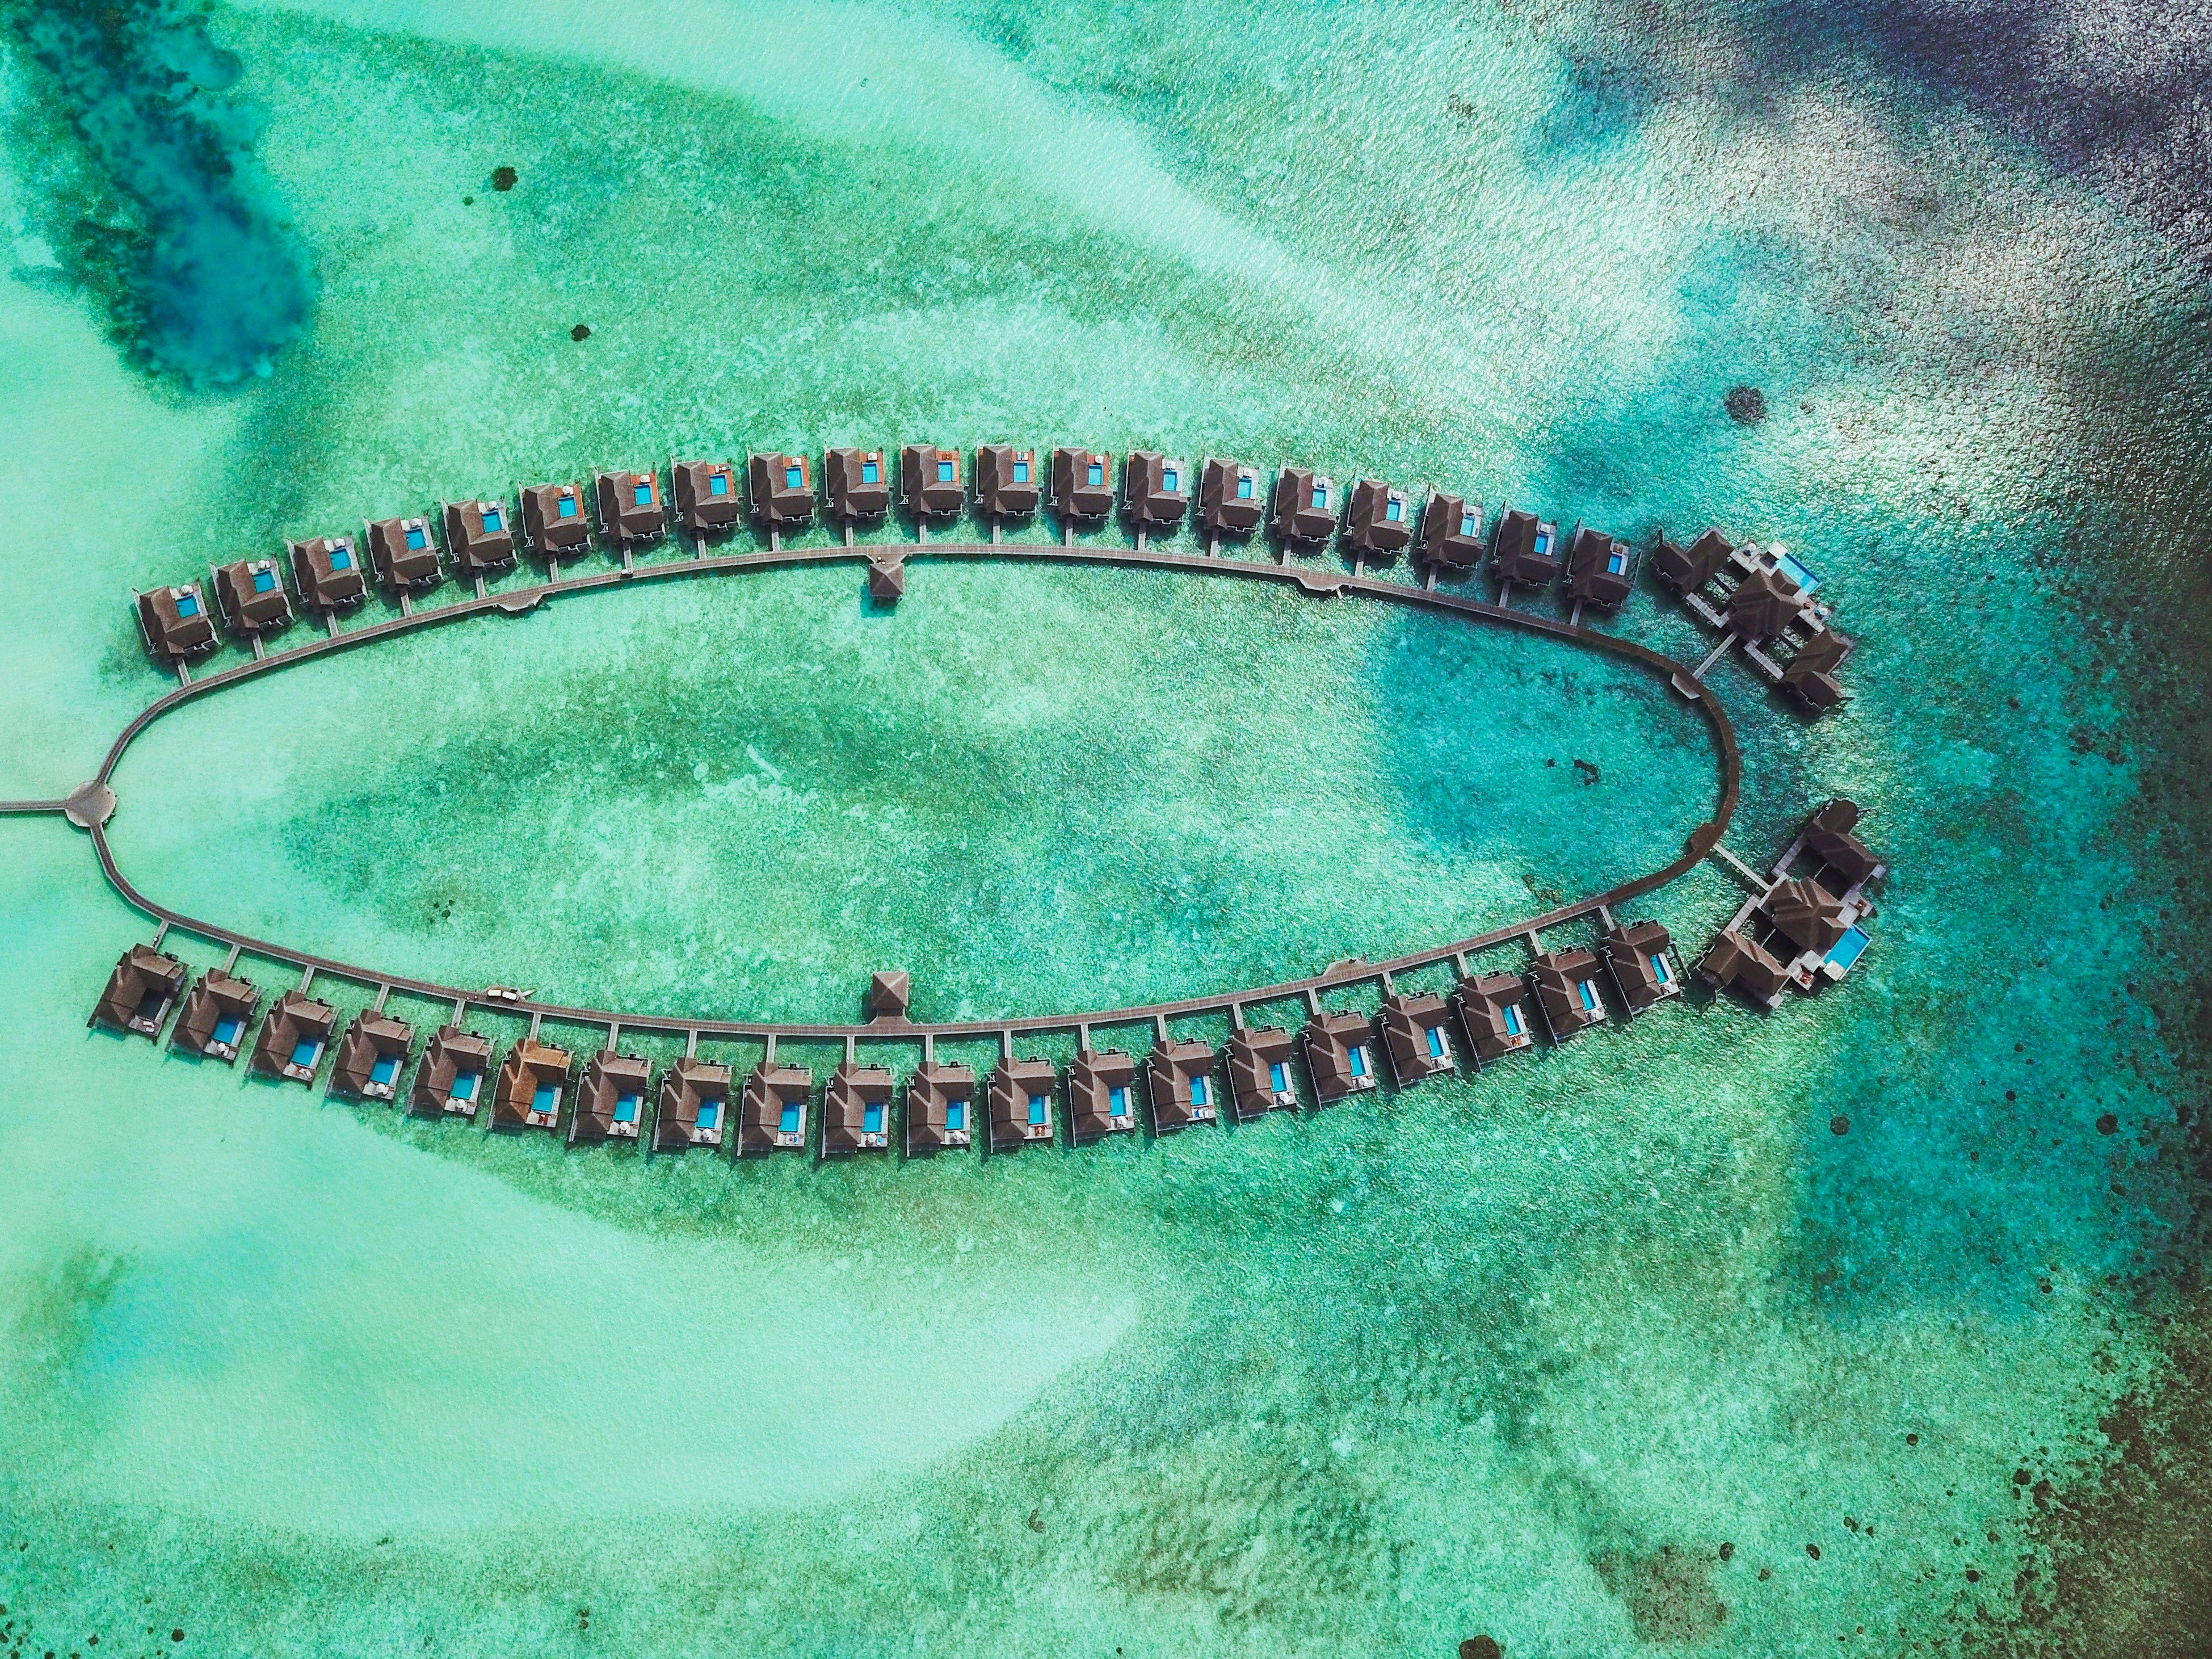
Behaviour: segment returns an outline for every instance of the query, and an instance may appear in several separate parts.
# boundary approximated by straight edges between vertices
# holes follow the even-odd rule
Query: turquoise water
[[[1851,980],[1769,1019],[1702,1000],[1530,1060],[1300,1117],[1070,1152],[836,1167],[588,1151],[349,1107],[82,1029],[106,965],[144,933],[59,820],[1,819],[0,1599],[27,1651],[549,1651],[1445,1654],[1485,1633],[1513,1655],[2063,1648],[2097,1637],[2103,1516],[2120,1422],[2162,1419],[2192,1244],[2197,681],[2176,606],[2203,501],[2184,264],[2162,227],[1907,64],[1762,50],[1759,10],[1626,23],[1608,9],[755,7],[233,7],[101,48],[204,69],[186,110],[254,158],[225,173],[155,113],[87,129],[9,9],[9,281],[0,290],[0,454],[71,489],[21,492],[0,559],[9,721],[0,796],[62,793],[159,688],[126,614],[131,588],[441,498],[686,452],[1005,439],[1236,454],[1462,489],[1642,538],[1711,521],[1787,543],[1861,641],[1847,712],[1808,726],[1734,665],[1716,672],[1747,751],[1735,849],[1763,860],[1813,801],[1850,793],[1895,872]],[[1159,575],[921,565],[897,612],[868,611],[849,568],[675,583],[444,628],[213,696],[155,726],[118,775],[117,848],[149,892],[205,915],[397,968],[748,1017],[843,1017],[873,967],[907,965],[927,1012],[1024,1011],[1208,988],[1431,942],[1658,862],[1711,805],[1704,731],[1633,678],[1558,647],[1364,605]],[[252,229],[221,298],[85,225],[179,204]],[[1736,901],[1705,868],[1639,906],[1698,945]],[[1679,654],[1703,635],[1647,587],[1613,626]]]

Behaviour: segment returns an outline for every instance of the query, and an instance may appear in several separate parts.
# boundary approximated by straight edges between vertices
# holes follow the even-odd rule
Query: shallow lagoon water
[[[1530,1062],[1291,1121],[1066,1153],[843,1169],[586,1153],[348,1109],[82,1030],[100,974],[140,928],[57,821],[3,822],[0,1279],[8,1322],[0,1601],[45,1645],[318,1652],[425,1643],[454,1650],[1443,1653],[1481,1632],[1523,1653],[1880,1651],[2072,1640],[2051,1504],[2092,1500],[2115,1447],[2102,1425],[2166,1375],[2159,1298],[2190,1246],[2188,915],[2174,897],[2197,836],[2173,779],[2198,694],[2128,589],[2180,564],[2189,524],[2135,518],[2135,479],[2183,496],[2202,467],[2185,439],[2116,422],[2114,392],[2155,370],[2186,274],[2151,227],[1910,79],[1798,73],[1754,103],[1669,21],[1640,57],[1591,15],[1160,8],[1077,19],[1019,11],[794,13],[771,50],[744,9],[642,12],[618,35],[586,12],[512,7],[213,15],[259,118],[265,183],[318,266],[307,334],[243,390],[192,392],[126,368],[43,230],[50,140],[20,136],[9,181],[19,263],[0,302],[8,452],[60,471],[109,453],[136,479],[92,518],[40,495],[1,552],[13,730],[0,794],[58,793],[157,688],[124,614],[129,587],[439,495],[677,450],[1016,435],[1291,459],[1535,502],[1635,535],[1714,520],[1801,548],[1863,642],[1845,715],[1806,726],[1724,668],[1748,769],[1734,846],[1755,857],[1824,794],[1851,793],[1896,871],[1867,963],[1841,992],[1768,1019],[1704,1003]],[[1704,815],[1711,763],[1680,714],[1595,695],[1554,728],[1536,646],[1285,595],[1196,596],[1164,579],[922,568],[896,618],[868,617],[849,572],[580,599],[481,627],[481,720],[418,641],[219,694],[134,751],[115,833],[156,892],[392,959],[768,1012],[837,1009],[887,933],[940,964],[947,1006],[1010,1007],[1117,975],[1139,987],[1303,970],[1627,861],[1615,783],[1666,791],[1654,847]],[[875,721],[963,744],[970,787],[947,799],[894,765],[881,791],[929,833],[849,914],[808,866],[862,844],[846,820],[779,842],[765,920],[678,940],[744,838],[678,837],[697,875],[636,879],[680,803],[769,766],[851,806],[849,732]],[[258,735],[198,774],[188,739],[230,712],[272,718],[294,680],[383,727],[360,775],[337,743]],[[1140,837],[1062,831],[1030,771],[1097,749],[1126,761],[1081,806],[1163,814]],[[1341,764],[1342,789],[1238,788],[1213,762],[1223,730]],[[1161,864],[1192,883],[1152,935],[1119,933],[1076,896]],[[933,679],[932,639],[987,640],[1048,618],[1066,647]],[[1363,939],[1325,872],[1346,856],[1412,884]],[[1733,890],[1705,870],[1649,903],[1686,941],[1726,916]],[[1698,635],[1647,590],[1618,626],[1679,653]],[[450,823],[399,809],[481,773],[503,791]],[[1437,754],[1505,698],[1504,768]],[[1198,694],[1158,660],[1200,636],[1230,643]],[[1286,857],[1255,856],[1257,813],[1285,806],[1298,833]],[[543,957],[498,899],[551,894]],[[1761,385],[1766,420],[1732,422],[1722,394]],[[995,865],[957,859],[999,803]],[[784,623],[702,663],[716,627]],[[1192,854],[1190,817],[1246,831]],[[826,640],[856,672],[808,675]]]

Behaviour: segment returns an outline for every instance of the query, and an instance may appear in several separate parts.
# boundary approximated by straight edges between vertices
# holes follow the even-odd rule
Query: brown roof
[[[753,453],[748,458],[749,507],[756,524],[764,530],[793,529],[810,522],[814,507],[812,471],[805,456],[782,454]]]
[[[1846,696],[1835,672],[1850,654],[1855,642],[1830,628],[1821,627],[1783,668],[1782,686],[1800,702],[1817,713],[1839,705]]]
[[[1787,969],[1757,941],[1729,929],[1719,934],[1699,963],[1698,972],[1718,988],[1735,988],[1756,1004],[1771,1008],[1779,1002],[1787,981]]]
[[[1628,547],[1606,533],[1581,526],[1572,536],[1568,556],[1569,598],[1607,608],[1614,608],[1628,598],[1633,590],[1635,561]]]
[[[1479,564],[1482,552],[1483,504],[1458,495],[1438,492],[1431,494],[1422,513],[1420,526],[1420,557],[1425,563],[1444,571],[1470,571]]]
[[[369,577],[362,552],[353,538],[343,536],[318,538],[289,544],[294,580],[304,603],[312,609],[326,611],[356,605],[366,598]]]
[[[888,970],[873,973],[864,1001],[865,1017],[872,1021],[878,1019],[904,1019],[910,1003],[910,977],[904,970]]]
[[[1803,605],[1794,581],[1775,571],[1761,568],[1749,574],[1729,596],[1726,611],[1728,628],[1741,637],[1755,642],[1778,635],[1799,616]]]
[[[822,1150],[825,1158],[890,1148],[894,1078],[887,1067],[847,1061],[837,1066],[826,1089],[823,1109]]]
[[[1662,538],[1654,558],[1654,568],[1661,581],[1677,594],[1692,592],[1704,586],[1724,563],[1731,550],[1729,539],[1716,528],[1708,528],[1685,549]]]
[[[810,1068],[780,1064],[771,1065],[764,1060],[755,1066],[747,1078],[739,1107],[736,1152],[740,1156],[804,1148],[806,1143],[807,1109],[813,1084]]]
[[[1087,1144],[1108,1133],[1133,1131],[1136,1121],[1136,1061],[1128,1052],[1115,1050],[1099,1052],[1085,1048],[1077,1052],[1067,1078],[1067,1110],[1071,1140],[1077,1145]]]
[[[902,506],[908,514],[917,519],[949,519],[959,515],[965,505],[965,489],[961,453],[957,450],[916,445],[902,447],[900,457]]]
[[[216,593],[231,630],[241,635],[278,631],[293,621],[291,603],[276,561],[270,559],[240,561],[222,567],[214,573]]]
[[[1381,1028],[1396,1083],[1402,1087],[1454,1069],[1454,1057],[1448,1008],[1443,997],[1431,993],[1386,995],[1379,1009]]]
[[[1313,544],[1326,542],[1334,530],[1341,499],[1334,481],[1309,469],[1285,468],[1278,475],[1271,505],[1271,527],[1278,539],[1290,544]]]
[[[1146,1061],[1146,1084],[1155,1133],[1170,1133],[1195,1122],[1214,1121],[1218,1115],[1218,1087],[1214,1074],[1217,1055],[1212,1048],[1200,1042],[1172,1039],[1156,1042]]]
[[[155,1038],[185,986],[187,972],[179,960],[143,944],[134,945],[119,957],[88,1024]]]
[[[1060,520],[1079,522],[1098,522],[1112,514],[1114,501],[1111,456],[1105,453],[1065,447],[1054,449],[1050,459],[1051,503],[1054,512]]]
[[[204,972],[185,999],[171,1036],[172,1047],[185,1052],[234,1062],[259,1003],[258,991],[250,982],[216,969]]]
[[[906,1090],[904,1130],[906,1152],[910,1157],[923,1156],[949,1148],[971,1146],[976,1111],[976,1079],[972,1067],[925,1060],[910,1077]],[[951,1121],[957,1104],[960,1121],[957,1127]]]
[[[1188,465],[1157,452],[1132,451],[1124,462],[1123,510],[1131,523],[1150,528],[1164,528],[1180,524],[1188,507],[1191,481]]]
[[[515,562],[518,544],[512,507],[504,501],[484,500],[445,503],[443,510],[447,549],[457,572],[465,580],[506,568]]]
[[[735,527],[743,512],[742,488],[734,465],[726,460],[673,461],[671,467],[672,491],[678,523],[685,532],[697,538],[728,532]]]
[[[1842,936],[1847,927],[1838,902],[1814,881],[1793,879],[1782,881],[1769,893],[1762,907],[1778,932],[1802,952],[1807,951],[1825,955]]]
[[[443,579],[439,551],[428,518],[421,516],[374,520],[365,525],[365,538],[375,579],[386,588],[417,590],[434,586]]]
[[[324,1055],[337,1017],[334,1007],[297,989],[284,992],[262,1024],[249,1060],[251,1069],[262,1076],[311,1084]]]
[[[868,563],[867,589],[870,600],[880,605],[895,605],[902,597],[906,583],[903,557],[895,553],[890,557],[872,557]]]
[[[1533,1048],[1534,1023],[1527,983],[1517,975],[1498,973],[1473,976],[1455,985],[1449,998],[1479,1061],[1494,1060]]]
[[[339,1042],[327,1091],[333,1095],[392,1103],[398,1098],[400,1073],[404,1068],[412,1043],[413,1031],[409,1023],[371,1010],[357,1014]]]
[[[1322,1012],[1313,1015],[1300,1032],[1300,1043],[1313,1081],[1317,1104],[1326,1106],[1377,1085],[1374,1052],[1374,1022],[1368,1017],[1352,1012]]]
[[[1595,954],[1586,948],[1539,954],[1531,966],[1530,978],[1553,1040],[1559,1042],[1603,1021],[1608,1017],[1597,981],[1600,963]]]
[[[450,1024],[439,1027],[427,1045],[410,1092],[409,1110],[418,1114],[472,1116],[483,1102],[493,1066],[493,1047],[488,1038]],[[465,1094],[455,1094],[456,1085],[463,1079],[468,1079]]]
[[[1407,495],[1385,483],[1363,478],[1354,483],[1348,501],[1344,530],[1345,550],[1352,556],[1368,561],[1388,562],[1409,543],[1414,526],[1414,511]]]
[[[587,550],[592,532],[582,484],[574,482],[526,486],[520,492],[523,529],[530,549],[542,558],[562,556]]]
[[[1053,1097],[1057,1074],[1049,1062],[1034,1056],[1018,1061],[1010,1057],[1003,1059],[990,1076],[988,1096],[990,1121],[990,1144],[994,1150],[1051,1141],[1054,1134]]]
[[[1267,507],[1267,485],[1257,469],[1238,460],[1208,457],[1200,471],[1199,522],[1203,530],[1216,535],[1249,533],[1259,525]]]
[[[1556,576],[1559,568],[1556,527],[1528,512],[1508,508],[1502,513],[1495,532],[1492,558],[1493,574],[1498,581],[1514,586],[1536,587],[1546,586]]]
[[[492,1091],[491,1126],[495,1128],[555,1128],[573,1059],[568,1052],[526,1037],[510,1049],[500,1070]]]
[[[1648,920],[1614,927],[1601,934],[1600,945],[1616,989],[1631,1017],[1680,993],[1680,976],[1673,960],[1672,938],[1662,924]]]
[[[603,471],[597,475],[594,484],[596,505],[601,525],[609,538],[619,545],[630,545],[650,541],[665,534],[667,521],[664,494],[655,471]]]
[[[215,623],[204,594],[197,583],[147,590],[137,594],[137,608],[143,637],[149,652],[167,664],[205,652],[216,644]]]
[[[1232,1105],[1240,1121],[1259,1117],[1272,1109],[1297,1109],[1296,1077],[1291,1065],[1294,1041],[1289,1030],[1279,1027],[1237,1028],[1231,1031],[1228,1049]]]
[[[568,1137],[569,1144],[596,1143],[612,1139],[635,1140],[640,1138],[646,1103],[653,1091],[650,1064],[644,1057],[604,1047],[588,1061],[576,1088]]]
[[[730,1066],[688,1056],[670,1066],[663,1075],[656,1112],[652,1146],[656,1152],[675,1151],[695,1146],[717,1147],[724,1144],[728,1131],[733,1073]]]
[[[1034,451],[1002,445],[985,445],[976,449],[975,481],[978,511],[988,519],[1019,519],[1034,513],[1041,497],[1042,476]]]
[[[824,459],[825,511],[828,517],[841,523],[866,522],[880,518],[889,510],[892,477],[882,451],[844,447],[828,450]]]

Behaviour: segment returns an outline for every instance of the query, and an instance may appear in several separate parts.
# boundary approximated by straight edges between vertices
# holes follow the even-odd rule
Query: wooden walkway
[[[769,1039],[929,1039],[997,1036],[1006,1045],[1015,1035],[1224,1014],[1241,1025],[1244,1006],[1302,996],[1313,1006],[1321,992],[1453,960],[1464,972],[1468,954],[1597,914],[1674,881],[1711,854],[1726,832],[1738,802],[1741,762],[1734,727],[1714,693],[1686,665],[1642,646],[1576,624],[1455,593],[1316,566],[1109,545],[932,543],[754,550],[583,574],[426,608],[306,643],[183,684],[143,710],[117,738],[97,775],[64,801],[0,803],[0,811],[65,812],[89,833],[106,878],[126,901],[169,930],[180,931],[318,975],[343,978],[385,994],[398,990],[454,1005],[456,1021],[468,1006],[529,1017],[693,1036]],[[696,576],[801,565],[883,561],[894,553],[908,562],[993,560],[1093,564],[1212,575],[1291,585],[1316,596],[1358,595],[1553,638],[1605,653],[1648,672],[1704,715],[1715,741],[1720,787],[1714,814],[1691,834],[1680,855],[1660,869],[1508,926],[1379,963],[1351,962],[1306,978],[1176,1001],[1081,1012],[994,1020],[813,1024],[682,1018],[499,997],[304,953],[192,917],[149,899],[119,869],[104,830],[115,803],[110,780],[130,744],[153,723],[183,704],[248,678],[410,632],[492,613],[523,616],[553,598]]]

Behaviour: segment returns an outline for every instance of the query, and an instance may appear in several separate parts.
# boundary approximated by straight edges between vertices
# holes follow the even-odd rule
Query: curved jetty
[[[195,582],[133,595],[148,653],[181,682],[126,726],[95,777],[64,802],[0,803],[4,811],[65,811],[88,833],[109,883],[161,927],[117,963],[92,1023],[157,1037],[174,1006],[173,1048],[229,1062],[246,1050],[262,994],[234,971],[244,952],[301,970],[253,1038],[252,1069],[271,1077],[312,1082],[339,1023],[335,1006],[309,994],[319,974],[375,992],[337,1042],[331,1094],[397,1103],[414,1032],[384,1007],[393,990],[451,1004],[404,1093],[411,1113],[471,1118],[489,1093],[490,1128],[556,1130],[567,1109],[568,1144],[634,1139],[655,1152],[719,1146],[735,1158],[816,1146],[829,1158],[898,1146],[911,1158],[982,1144],[1000,1152],[1055,1142],[1062,1086],[1071,1146],[1139,1130],[1139,1073],[1152,1133],[1341,1102],[1378,1087],[1382,1057],[1397,1087],[1534,1050],[1680,998],[1686,988],[1668,931],[1654,921],[1615,921],[1612,909],[1712,859],[1751,890],[1698,963],[1698,977],[1765,1007],[1843,978],[1864,954],[1882,865],[1856,836],[1857,808],[1838,799],[1814,812],[1771,871],[1756,872],[1721,845],[1736,805],[1741,763],[1731,720],[1704,678],[1730,649],[1810,714],[1844,702],[1836,672],[1854,647],[1832,627],[1818,577],[1780,546],[1735,542],[1715,527],[1680,547],[1662,535],[1647,561],[1613,536],[1578,523],[1564,547],[1554,522],[1509,505],[1490,526],[1480,499],[1432,489],[1417,515],[1407,491],[1363,477],[1347,494],[1320,471],[1208,457],[1196,471],[1160,450],[1131,450],[1117,475],[1107,451],[983,445],[973,453],[916,443],[897,450],[833,448],[822,456],[817,508],[842,545],[782,546],[817,511],[817,471],[806,455],[751,453],[744,462],[672,459],[665,471],[596,470],[591,483],[530,485],[507,501],[446,501],[433,514],[365,521],[362,540],[325,536],[286,545],[294,591],[328,631],[276,652],[265,644],[294,615],[278,561],[252,558],[209,570],[213,607]],[[137,734],[185,701],[315,656],[469,617],[525,614],[549,600],[637,584],[838,561],[860,562],[873,601],[896,604],[920,562],[989,559],[1079,562],[1289,584],[1314,597],[1373,599],[1590,648],[1650,673],[1708,726],[1720,781],[1716,809],[1667,866],[1524,920],[1378,963],[1351,959],[1300,980],[1138,1007],[988,1019],[915,1022],[905,972],[874,975],[858,1024],[799,1024],[650,1015],[575,1007],[502,988],[458,988],[316,957],[187,916],[149,900],[118,869],[106,833],[114,769]],[[1643,564],[1721,640],[1694,665],[1583,625],[1585,609],[1611,611],[1632,596]],[[778,1038],[843,1041],[845,1055],[817,1100],[812,1071],[777,1060]],[[186,969],[161,947],[171,930],[229,946],[229,958],[184,991]],[[571,1054],[539,1038],[547,1020],[605,1026],[607,1040],[572,1084]],[[685,1056],[660,1073],[617,1045],[624,1029],[687,1037]],[[531,1034],[506,1050],[465,1025],[471,1007],[528,1017]],[[985,1085],[970,1066],[938,1059],[939,1040],[994,1039],[1001,1058]],[[253,657],[193,679],[188,664],[216,647],[219,618],[252,647]],[[1066,1079],[1045,1058],[1016,1058],[1016,1038],[1046,1032],[1079,1039]],[[1091,1047],[1091,1029],[1150,1024],[1156,1037],[1147,1057]],[[1058,521],[1060,544],[1004,544],[1000,532],[1045,506]],[[735,1040],[767,1043],[733,1102],[734,1066],[698,1046]],[[545,562],[549,580],[489,590],[524,547]],[[857,1043],[918,1044],[923,1058],[906,1079]],[[895,504],[917,538],[854,544],[854,528],[888,520]],[[341,628],[373,584],[398,599],[399,614]],[[1247,1023],[1247,1011],[1303,998],[1304,1029]],[[991,542],[930,541],[928,531],[974,513]],[[410,605],[450,573],[476,591],[430,610]],[[1179,1021],[1226,1018],[1225,1050],[1174,1029]],[[1497,602],[1438,586],[1480,574],[1486,554]],[[599,545],[622,566],[568,574],[561,562]],[[1528,953],[1520,973],[1477,966],[1476,956],[1506,948]],[[1421,585],[1368,574],[1412,550]],[[1115,519],[1117,508],[1132,544],[1075,539]],[[1265,532],[1273,549],[1224,557],[1221,544]],[[1293,561],[1335,542],[1352,568]],[[1188,518],[1203,552],[1162,546]],[[689,540],[652,561],[633,556],[674,532]],[[1564,618],[1528,603],[1551,592]]]

